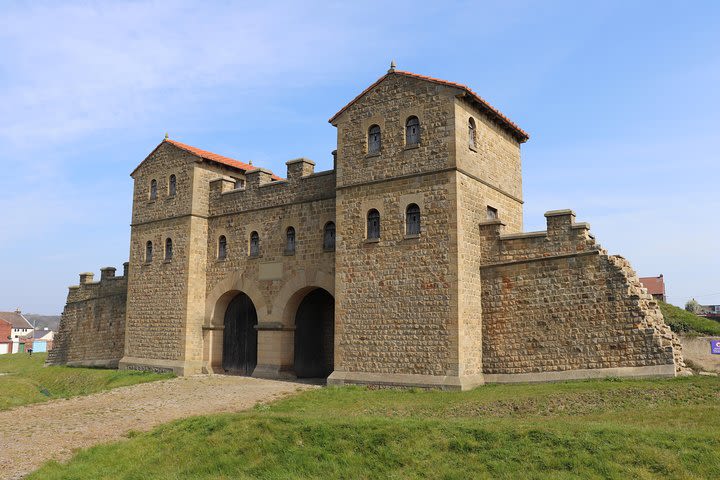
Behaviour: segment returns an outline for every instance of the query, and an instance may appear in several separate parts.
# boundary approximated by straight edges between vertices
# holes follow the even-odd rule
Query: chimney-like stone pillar
[[[269,170],[261,168],[256,168],[256,169],[246,172],[246,179],[247,185],[246,189],[250,189],[255,187],[269,183],[272,181],[272,172]]]
[[[101,281],[111,278],[115,278],[116,268],[114,267],[104,267],[106,268],[101,268]]]
[[[286,162],[287,168],[287,179],[291,180],[299,178],[313,174],[314,172],[315,163],[311,160],[306,158],[299,158]]]

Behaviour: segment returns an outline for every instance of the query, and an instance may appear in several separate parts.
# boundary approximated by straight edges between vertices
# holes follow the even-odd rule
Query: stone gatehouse
[[[268,378],[327,377],[330,384],[363,383],[467,389],[485,382],[539,381],[606,376],[673,376],[684,369],[679,343],[664,322],[661,313],[624,258],[609,256],[595,241],[586,223],[576,223],[572,210],[547,212],[547,231],[524,233],[520,146],[529,136],[466,86],[392,69],[329,119],[338,132],[333,171],[314,172],[314,162],[304,158],[289,161],[284,179],[269,171],[166,138],[131,174],[134,181],[130,258],[123,278],[106,268],[99,283],[82,274],[80,285],[71,289],[51,363],[118,365],[122,368],[242,374]]]

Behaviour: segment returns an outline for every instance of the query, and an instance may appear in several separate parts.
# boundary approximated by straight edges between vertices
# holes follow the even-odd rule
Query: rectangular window
[[[498,218],[498,211],[495,207],[487,206],[487,219],[490,220],[494,220]]]

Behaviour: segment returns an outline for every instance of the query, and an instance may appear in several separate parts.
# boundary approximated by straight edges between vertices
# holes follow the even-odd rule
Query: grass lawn
[[[122,442],[81,451],[68,464],[48,463],[28,479],[251,479],[315,478],[320,479],[409,479],[432,478],[452,479],[579,478],[626,479],[674,478],[720,478],[720,379],[716,377],[693,377],[664,380],[608,380],[527,385],[490,385],[468,392],[369,390],[361,387],[328,388],[311,391],[242,413],[190,418],[165,425],[147,433],[134,434]]]
[[[141,372],[91,368],[76,368],[55,366],[51,367],[43,367],[47,353],[34,354],[30,356],[25,353],[0,355],[0,374],[7,374],[0,376],[0,410],[6,410],[17,406],[59,398],[63,398],[94,393],[108,389],[173,377],[169,374],[157,374]]]
[[[670,304],[663,302],[658,302],[666,322],[672,330],[679,333],[683,333],[703,335],[720,335],[720,322],[708,318],[702,317]]]

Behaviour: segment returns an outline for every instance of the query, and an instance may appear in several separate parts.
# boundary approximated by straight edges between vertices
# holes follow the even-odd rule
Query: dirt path
[[[265,402],[297,391],[315,387],[308,385],[243,377],[199,375],[120,388],[92,395],[25,406],[0,413],[1,432],[0,437],[0,479],[17,479],[32,471],[50,459],[67,460],[76,449],[122,439],[130,430],[144,431],[164,422],[195,415],[236,411],[249,408],[259,402]]]

